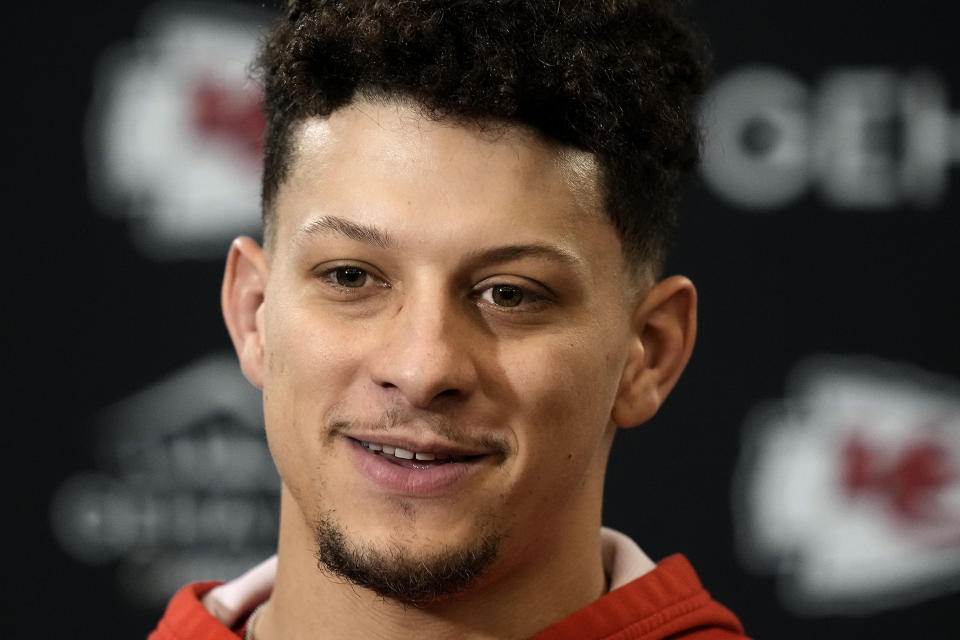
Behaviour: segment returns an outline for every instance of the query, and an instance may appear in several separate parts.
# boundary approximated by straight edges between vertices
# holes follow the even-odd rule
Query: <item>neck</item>
[[[438,639],[527,638],[600,597],[607,589],[602,564],[599,513],[586,526],[563,523],[541,529],[545,531],[564,531],[564,535],[532,539],[509,555],[503,554],[484,578],[464,593],[424,607],[403,606],[317,569],[314,534],[291,495],[283,488],[277,572],[273,593],[256,626],[257,640],[303,640],[320,638],[367,639],[407,637],[412,634]]]

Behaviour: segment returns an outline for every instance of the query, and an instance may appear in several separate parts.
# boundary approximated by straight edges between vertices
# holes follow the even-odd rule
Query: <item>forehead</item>
[[[523,236],[522,240],[548,239],[555,242],[574,244],[588,236],[600,236],[607,251],[612,241],[615,253],[620,253],[619,239],[602,209],[597,166],[594,155],[548,141],[522,126],[496,124],[482,127],[449,119],[437,121],[424,117],[416,105],[400,102],[375,102],[357,101],[323,118],[309,118],[295,130],[289,172],[274,201],[275,237],[292,240],[300,228],[318,216],[345,217],[421,240],[422,247],[434,236],[427,229],[446,231],[447,240],[454,231],[474,242],[491,241],[491,234]]]

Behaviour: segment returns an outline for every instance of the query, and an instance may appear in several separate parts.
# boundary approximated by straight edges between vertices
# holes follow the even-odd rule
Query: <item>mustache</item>
[[[430,412],[396,408],[389,408],[373,420],[365,419],[352,419],[334,412],[326,419],[330,433],[343,432],[348,435],[352,432],[367,432],[386,433],[405,426],[413,425],[418,432],[432,434],[440,437],[454,445],[472,449],[487,450],[504,455],[509,451],[508,441],[497,434],[470,435],[453,419],[444,415]]]

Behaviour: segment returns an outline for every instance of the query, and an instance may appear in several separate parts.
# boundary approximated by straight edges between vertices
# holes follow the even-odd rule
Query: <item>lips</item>
[[[490,453],[443,443],[418,442],[393,440],[376,442],[370,435],[361,439],[349,435],[347,439],[355,467],[377,493],[384,493],[414,497],[437,497],[454,493],[469,478],[474,476],[487,466],[484,462],[494,457]]]
[[[458,454],[451,454],[443,450],[435,450],[413,451],[398,446],[364,441],[358,441],[360,445],[372,453],[378,454],[392,462],[405,462],[409,461],[426,462],[431,462],[435,464],[440,464],[452,462],[467,462],[480,456],[462,453]],[[429,447],[421,447],[427,449]]]

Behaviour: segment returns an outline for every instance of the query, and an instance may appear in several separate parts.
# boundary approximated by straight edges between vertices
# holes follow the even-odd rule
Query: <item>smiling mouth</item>
[[[367,451],[382,458],[391,463],[407,468],[424,470],[447,464],[472,462],[484,457],[484,455],[452,455],[428,451],[418,452],[388,445],[357,440],[351,438]]]

